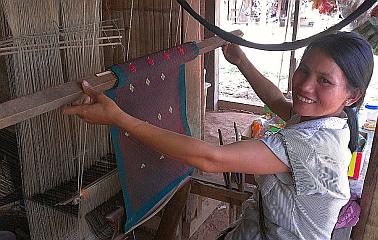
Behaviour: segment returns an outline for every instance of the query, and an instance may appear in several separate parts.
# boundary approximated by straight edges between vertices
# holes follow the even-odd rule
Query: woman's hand
[[[83,100],[79,103],[73,103],[72,106],[67,106],[63,108],[63,113],[67,115],[76,115],[85,121],[92,124],[117,125],[118,117],[122,115],[123,111],[109,98],[102,93],[97,92],[90,86],[88,82],[84,80],[82,83],[83,92],[85,93]]]
[[[222,50],[226,60],[232,64],[236,65],[237,67],[241,62],[242,60],[245,56],[244,52],[242,50],[239,45],[228,43],[222,47]]]

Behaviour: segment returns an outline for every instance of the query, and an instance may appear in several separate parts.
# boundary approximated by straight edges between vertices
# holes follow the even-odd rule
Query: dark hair
[[[361,106],[364,100],[366,90],[370,82],[372,76],[374,64],[373,54],[370,46],[368,42],[358,34],[353,32],[337,32],[318,39],[309,44],[303,55],[304,56],[314,49],[319,49],[331,57],[344,73],[348,81],[348,86],[352,89],[359,89],[362,94],[361,98],[351,106],[346,106],[344,109],[348,117],[348,123],[351,135],[348,147],[353,152],[357,148],[358,132],[358,123],[357,116],[358,110]]]

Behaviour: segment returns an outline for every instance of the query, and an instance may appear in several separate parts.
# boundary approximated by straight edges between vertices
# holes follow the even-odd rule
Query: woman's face
[[[300,65],[294,74],[292,82],[293,94],[293,107],[294,111],[303,117],[308,120],[326,116],[339,116],[345,105],[350,105],[355,102],[351,98],[352,94],[347,85],[347,79],[343,72],[331,57],[330,57],[322,51],[317,49],[314,49],[303,58]]]

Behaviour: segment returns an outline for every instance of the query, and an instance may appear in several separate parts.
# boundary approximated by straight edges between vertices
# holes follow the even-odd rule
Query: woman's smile
[[[309,104],[315,103],[315,101],[311,99],[305,97],[298,94],[297,96],[298,100],[300,100],[302,102]]]

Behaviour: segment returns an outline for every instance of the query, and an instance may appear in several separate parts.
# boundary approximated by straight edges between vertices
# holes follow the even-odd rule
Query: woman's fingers
[[[93,103],[92,102],[91,100],[93,99],[89,96],[87,95],[84,97],[83,104],[87,104],[86,105]]]
[[[63,107],[63,114],[68,115],[80,115],[81,112],[82,114],[82,106],[67,106]]]
[[[230,45],[230,43],[228,43],[224,45],[223,44],[222,49],[223,53],[226,53]]]
[[[62,109],[65,115],[76,115],[80,118],[89,123],[98,124],[111,124],[112,118],[112,114],[119,110],[116,104],[110,99],[103,94],[97,91],[91,87],[87,81],[83,81],[82,84],[84,95],[81,100],[74,103],[70,106],[67,106]]]
[[[91,99],[91,102],[101,102],[99,103],[106,101],[107,97],[102,93],[98,92],[90,86],[88,82],[84,80],[82,83],[83,92],[88,95]]]
[[[82,83],[83,92],[89,96],[95,98],[99,95],[100,95],[100,93],[93,89],[85,79]]]

